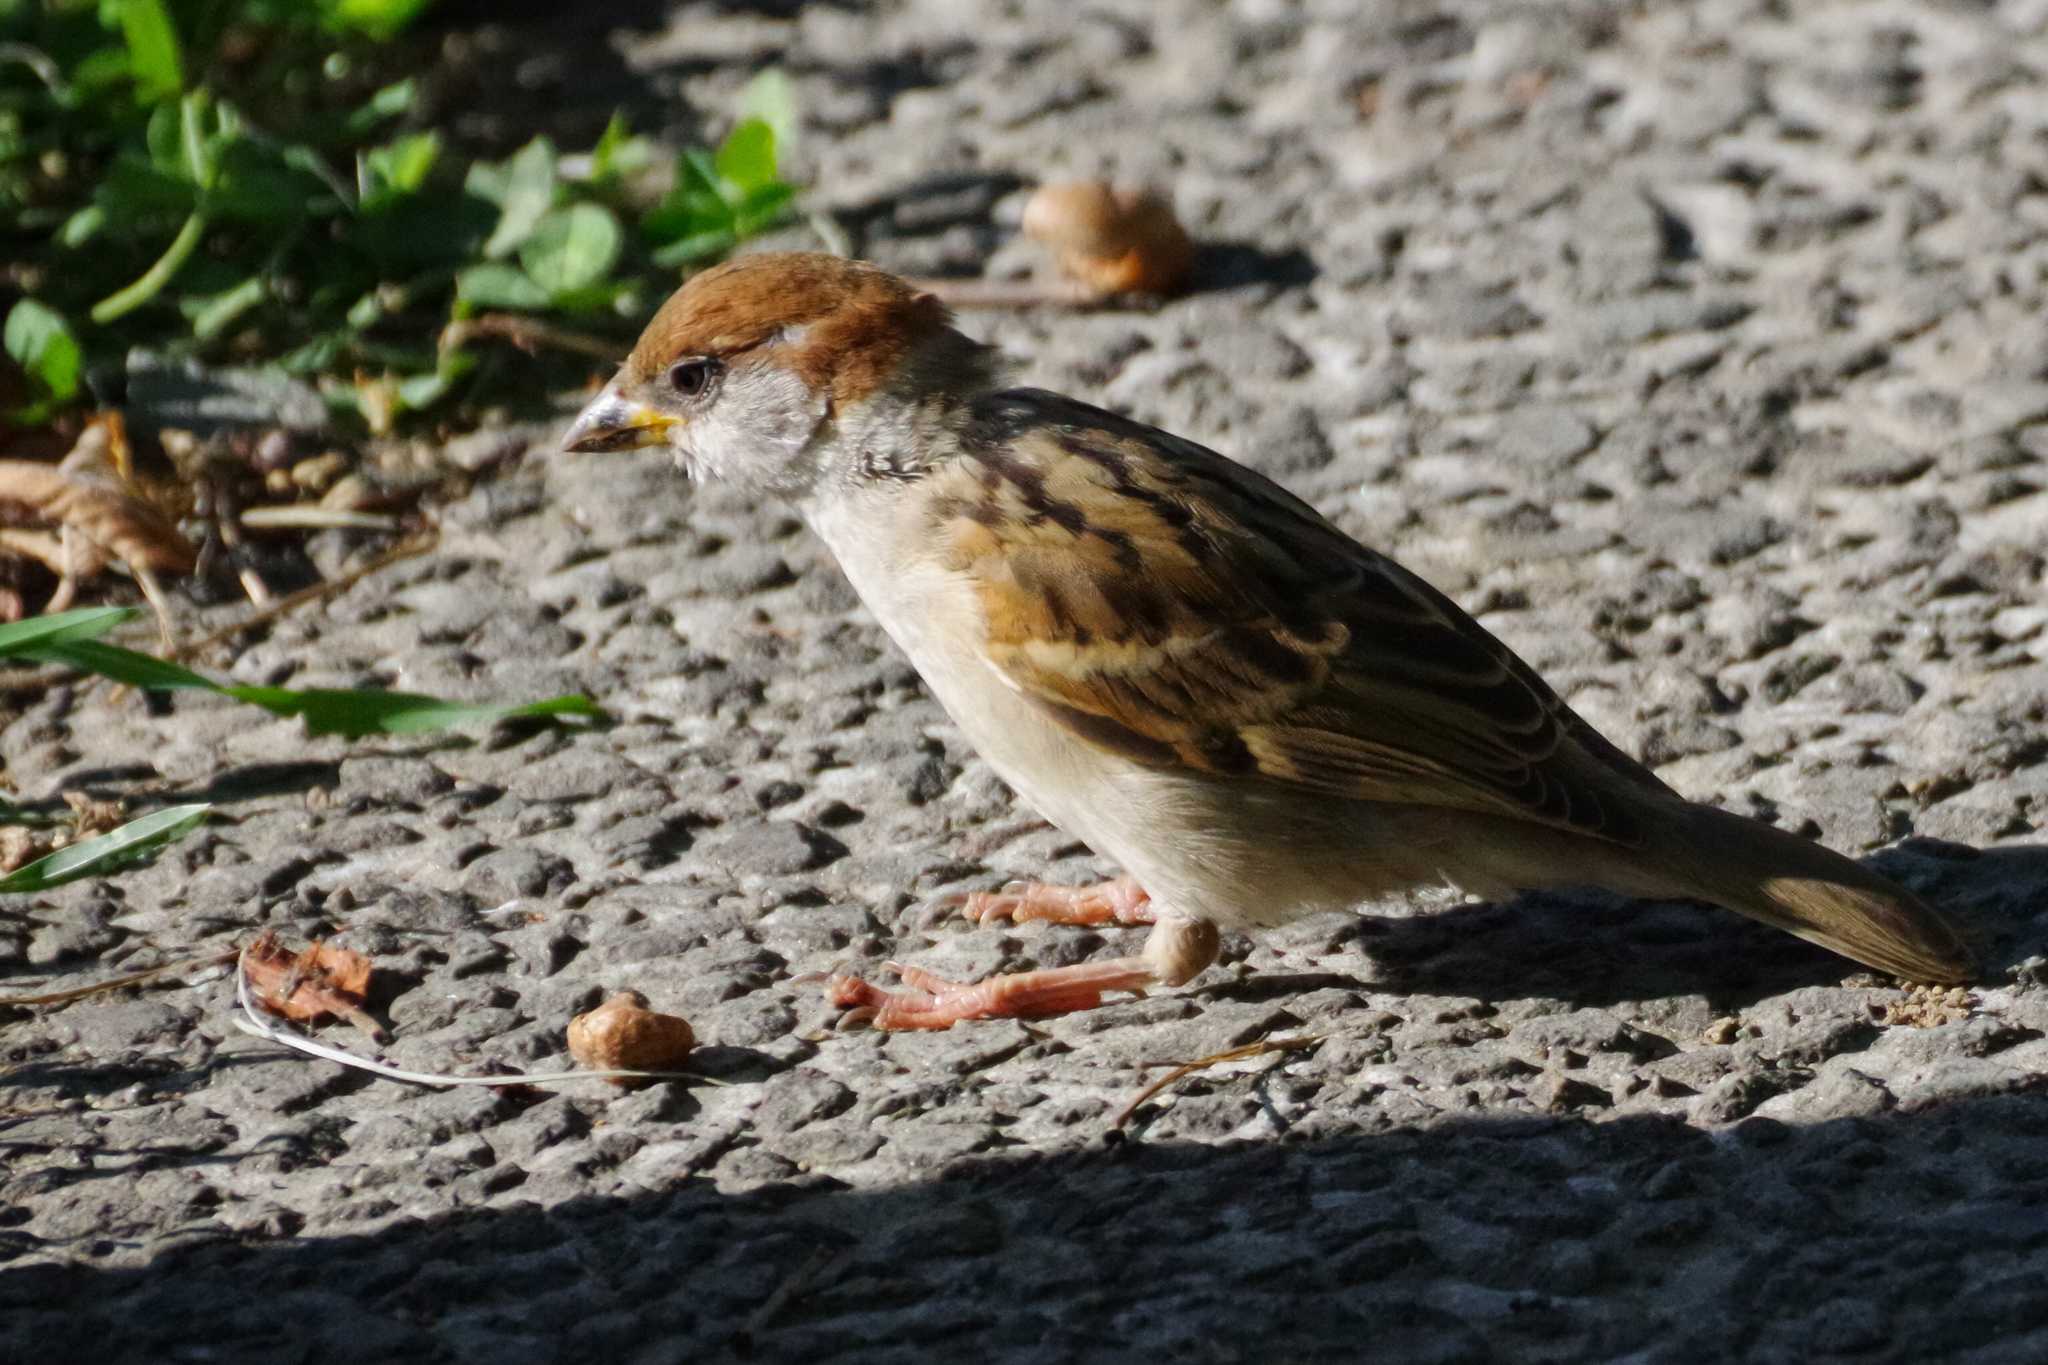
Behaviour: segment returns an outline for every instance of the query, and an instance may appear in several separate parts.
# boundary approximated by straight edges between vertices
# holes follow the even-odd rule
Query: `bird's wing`
[[[973,585],[985,615],[987,657],[1002,679],[1080,737],[1144,763],[1268,780],[1338,797],[1504,813],[1628,844],[1640,837],[1627,816],[1627,788],[1669,789],[1576,717],[1533,671],[1454,604],[1393,561],[1356,543],[1280,487],[1202,447],[1073,401],[1026,389],[983,399],[961,457],[934,472],[930,552]]]

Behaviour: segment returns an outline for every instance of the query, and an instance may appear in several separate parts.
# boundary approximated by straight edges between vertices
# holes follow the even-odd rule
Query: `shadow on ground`
[[[2047,1347],[2048,1101],[2034,1094],[1967,1099],[1926,1112],[1840,1120],[1800,1129],[1757,1118],[1713,1134],[1671,1120],[1451,1122],[1423,1131],[1226,1147],[1126,1144],[1049,1157],[975,1156],[904,1188],[851,1191],[820,1178],[727,1195],[698,1180],[642,1195],[459,1212],[354,1236],[252,1242],[205,1234],[137,1269],[35,1268],[0,1272],[8,1355],[25,1359],[925,1359],[970,1339],[1005,1361],[1104,1358],[1239,1359],[1805,1359],[1848,1352],[1888,1358],[2038,1358]],[[6,1252],[29,1251],[19,1234],[0,1233]]]
[[[1374,989],[1475,996],[1492,1001],[1550,996],[1592,1006],[1698,992],[1731,1011],[1797,987],[1837,984],[1854,966],[1835,954],[1723,910],[1697,903],[1647,903],[1597,892],[1528,893],[1510,902],[1462,905],[1405,918],[1363,917],[1338,933],[1338,941],[1356,939],[1378,968]],[[1952,916],[1979,953],[1985,984],[2003,981],[2048,947],[2048,847],[2007,847],[1982,850],[1931,839],[1911,839],[1866,861],[1872,869],[1903,882]]]
[[[725,1190],[703,1176],[627,1195],[519,1203],[525,1173],[469,1187],[510,1203],[393,1221],[405,1192],[337,1181],[346,1196],[322,1224],[381,1223],[366,1234],[299,1237],[300,1215],[281,1210],[251,1229],[196,1222],[140,1267],[110,1265],[137,1250],[90,1233],[56,1244],[0,1216],[0,1353],[12,1358],[919,1361],[969,1341],[998,1359],[1393,1360],[2026,1359],[2048,1352],[2048,1093],[2017,1074],[1917,1111],[1882,1106],[1806,1126],[1758,1116],[1710,1130],[1670,1116],[1461,1118],[1371,1132],[1315,1114],[1280,1140],[1209,1145],[1103,1136],[1053,1154],[1003,1147],[936,1164],[916,1183],[855,1190],[818,1173]],[[1833,957],[1711,909],[1574,895],[1468,907],[1406,920],[1360,921],[1382,987],[1608,1001],[1693,990],[1741,1001],[1841,978]],[[1871,860],[1959,916],[2000,978],[2042,947],[2033,914],[2048,895],[2048,848],[1984,850],[1917,839]],[[98,1155],[118,1174],[232,1160],[205,1143]],[[705,1055],[728,1080],[760,1079],[760,1055],[728,1047]],[[1314,989],[1318,979],[1269,973],[1221,991]],[[283,1170],[322,1165],[349,1146],[292,1148]],[[691,1096],[662,1111],[680,1137],[702,1121]],[[4,1266],[53,1254],[101,1264]],[[852,1109],[820,1123],[876,1123]]]

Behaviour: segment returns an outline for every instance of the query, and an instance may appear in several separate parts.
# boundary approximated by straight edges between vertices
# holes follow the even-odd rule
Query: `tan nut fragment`
[[[635,990],[617,994],[592,1011],[575,1017],[567,1029],[568,1046],[577,1063],[592,1070],[676,1071],[681,1068],[696,1040],[689,1024],[682,1018],[649,1010],[645,996]],[[611,1083],[630,1089],[650,1083],[647,1078],[613,1077]]]
[[[1047,247],[1062,271],[1102,296],[1124,293],[1169,293],[1180,285],[1192,264],[1196,250],[1165,199],[1147,190],[1113,186],[1103,181],[1052,182],[1037,189],[1024,208],[1022,232]]]

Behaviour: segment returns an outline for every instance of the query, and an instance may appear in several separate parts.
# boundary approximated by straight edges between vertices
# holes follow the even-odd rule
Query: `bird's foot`
[[[1145,957],[1126,957],[1103,962],[993,976],[974,983],[957,983],[914,967],[890,963],[884,965],[901,979],[904,989],[889,991],[857,977],[835,974],[826,981],[826,992],[834,1004],[847,1011],[841,1023],[865,1022],[881,1030],[945,1029],[958,1021],[988,1018],[1044,1018],[1100,1006],[1105,993],[1121,991],[1140,995],[1160,978]]]
[[[936,905],[941,910],[958,909],[962,916],[978,924],[1004,919],[1017,923],[1032,921],[1076,925],[1136,925],[1156,923],[1156,915],[1146,891],[1131,877],[1123,877],[1090,886],[1071,887],[1021,881],[1011,882],[998,891],[959,893],[940,898]]]

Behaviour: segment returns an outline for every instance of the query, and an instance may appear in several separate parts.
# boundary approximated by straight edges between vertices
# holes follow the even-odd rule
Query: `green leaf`
[[[126,47],[109,46],[87,53],[69,71],[69,86],[75,97],[91,96],[96,103],[113,89],[131,82],[132,62]]]
[[[176,220],[188,214],[197,203],[197,190],[175,171],[168,171],[137,155],[119,155],[93,190],[95,206],[101,210],[107,222],[118,232],[130,238],[155,226],[152,219]]]
[[[666,196],[643,216],[641,226],[644,235],[656,242],[669,242],[680,238],[718,231],[730,231],[735,227],[734,209],[722,196],[698,189],[677,189]]]
[[[298,143],[287,143],[277,149],[278,160],[282,165],[317,181],[331,191],[342,208],[348,208],[350,188],[313,147]]]
[[[735,230],[741,238],[754,235],[774,226],[786,218],[796,194],[795,187],[778,182],[750,192],[734,212],[733,218]]]
[[[484,246],[484,254],[493,260],[502,259],[524,242],[553,204],[556,185],[556,154],[552,144],[544,135],[534,139],[512,157],[506,166],[499,221]]]
[[[397,396],[401,410],[414,412],[426,410],[443,400],[454,388],[453,379],[438,372],[410,376],[397,385]]]
[[[520,249],[520,261],[528,277],[551,295],[587,288],[604,279],[617,262],[624,238],[615,216],[602,206],[585,202],[552,212],[543,218]]]
[[[477,362],[474,355],[457,350],[441,352],[433,372],[411,376],[398,384],[398,398],[402,409],[410,411],[424,411],[445,399],[460,381],[475,369]]]
[[[776,140],[770,125],[761,119],[747,119],[738,124],[719,147],[713,163],[718,177],[744,194],[776,183]]]
[[[551,296],[550,303],[553,311],[572,314],[584,314],[610,310],[621,316],[632,316],[632,309],[622,307],[621,301],[635,288],[630,281],[609,280],[580,288],[558,291]]]
[[[145,144],[151,165],[160,172],[182,179],[189,179],[181,139],[181,116],[178,106],[166,103],[153,110],[145,126]]]
[[[440,155],[441,143],[437,133],[430,131],[404,137],[382,147],[372,149],[362,154],[358,174],[358,202],[361,213],[372,213],[380,211],[400,198],[417,193],[423,185]]]
[[[34,648],[93,639],[138,614],[135,608],[117,607],[94,607],[35,617],[0,626],[0,658],[24,656]]]
[[[223,687],[202,675],[171,662],[147,654],[87,638],[75,638],[45,642],[19,652],[37,661],[65,665],[124,684],[150,690],[191,690],[222,691]]]
[[[714,155],[702,148],[687,148],[679,155],[676,170],[676,191],[685,194],[692,190],[704,192],[723,201],[728,197],[728,189],[718,172]]]
[[[181,164],[186,176],[203,191],[210,188],[216,179],[222,140],[212,135],[220,128],[218,113],[212,109],[210,100],[205,90],[195,90],[181,100],[178,107]]]
[[[349,338],[345,332],[337,330],[320,334],[281,356],[276,363],[281,370],[290,375],[303,375],[316,374],[333,369],[339,362],[347,350]]]
[[[9,312],[4,329],[5,352],[33,376],[53,400],[67,402],[77,393],[82,366],[82,351],[61,314],[33,299],[23,298]]]
[[[457,296],[460,301],[477,307],[529,311],[544,310],[550,305],[551,297],[548,291],[515,266],[493,262],[485,262],[465,269],[457,277]]]
[[[169,807],[127,823],[107,833],[63,848],[0,879],[0,893],[25,893],[38,892],[88,877],[103,875],[143,862],[199,826],[205,819],[212,806],[202,803]]]
[[[727,254],[737,243],[737,235],[732,229],[726,228],[681,237],[651,253],[654,263],[664,268],[675,268]]]
[[[794,86],[787,74],[781,68],[768,68],[757,74],[742,91],[737,112],[741,120],[755,119],[767,124],[774,134],[774,146],[785,151],[796,144],[798,122]]]
[[[418,86],[414,79],[409,78],[380,88],[362,106],[351,113],[343,125],[345,133],[351,138],[365,138],[381,124],[409,112],[418,101]]]
[[[217,220],[239,221],[272,228],[294,223],[313,213],[337,214],[344,209],[351,187],[331,183],[318,159],[306,148],[217,135],[211,140],[214,180],[205,197],[210,215]],[[241,263],[245,269],[252,263],[245,258]]]
[[[431,4],[433,0],[320,0],[319,7],[322,21],[331,31],[360,33],[380,42],[390,40],[407,27]]]
[[[393,734],[426,733],[468,724],[489,724],[508,719],[562,717],[602,719],[605,713],[586,696],[570,695],[518,705],[476,705],[455,703],[416,694],[346,690],[233,687],[222,689],[226,694],[284,716],[300,716],[310,734],[355,737],[376,733]]]
[[[455,703],[417,694],[368,690],[307,689],[221,684],[182,666],[142,653],[84,638],[18,651],[32,658],[68,665],[146,690],[205,690],[240,700],[282,716],[302,718],[310,734],[356,737],[373,733],[408,734],[517,718],[574,717],[601,719],[605,713],[586,696],[566,695],[530,703],[504,705]]]
[[[150,103],[176,97],[183,87],[183,72],[176,30],[161,0],[121,0],[120,21],[139,95]]]
[[[465,175],[464,194],[502,208],[508,193],[511,179],[509,163],[478,162],[471,163]]]
[[[655,147],[651,140],[630,134],[628,126],[622,114],[615,113],[591,153],[588,180],[594,184],[608,184],[643,171],[653,162]]]
[[[99,233],[106,225],[107,217],[106,209],[101,204],[93,203],[80,208],[67,219],[54,235],[57,244],[67,249],[73,249],[86,243]]]
[[[253,276],[224,291],[209,295],[180,298],[179,306],[191,325],[194,337],[206,341],[217,335],[250,309],[261,303],[267,295],[263,277]]]
[[[373,288],[361,296],[347,311],[345,319],[350,327],[360,330],[370,328],[383,319],[386,312],[381,288]]]

